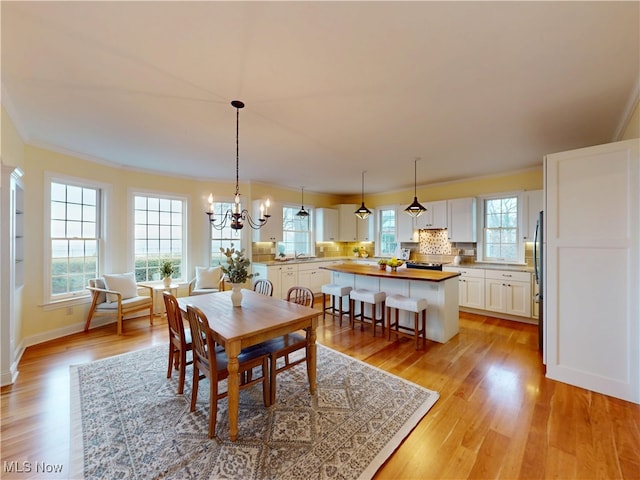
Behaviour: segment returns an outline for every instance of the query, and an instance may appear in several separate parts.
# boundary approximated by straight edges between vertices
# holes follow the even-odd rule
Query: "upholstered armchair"
[[[92,293],[92,300],[85,326],[85,332],[89,330],[92,318],[97,315],[106,315],[115,316],[117,320],[117,334],[122,335],[124,317],[148,309],[150,325],[153,325],[153,288],[146,285],[137,284],[133,272],[125,274],[106,274],[102,277],[89,280],[89,285],[87,289]]]
[[[223,272],[221,266],[209,267],[200,267],[196,266],[196,277],[189,282],[189,295],[198,295],[217,292],[225,290],[225,285]]]

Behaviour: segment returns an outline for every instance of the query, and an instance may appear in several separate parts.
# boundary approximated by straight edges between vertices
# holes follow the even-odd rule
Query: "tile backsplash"
[[[448,233],[446,229],[436,230],[431,230],[421,229],[419,232],[419,244],[418,253],[424,255],[452,255],[452,249],[451,244],[448,240],[447,233]]]

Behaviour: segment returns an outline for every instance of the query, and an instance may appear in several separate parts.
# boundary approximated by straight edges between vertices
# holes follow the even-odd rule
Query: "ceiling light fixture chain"
[[[417,162],[421,159],[417,156],[414,161],[414,200],[404,211],[408,214],[413,217],[418,217],[428,210],[422,205],[418,202],[417,195]]]
[[[365,206],[364,199],[364,176],[366,172],[367,171],[363,171],[362,174],[362,203],[360,207],[354,212],[356,216],[363,220],[367,218],[371,213],[371,211]]]
[[[234,230],[241,230],[244,226],[245,222],[252,228],[257,230],[266,224],[270,217],[268,210],[270,203],[269,199],[260,205],[260,216],[257,220],[253,219],[249,212],[246,208],[243,209],[240,201],[239,184],[239,111],[246,105],[241,101],[235,100],[230,103],[236,110],[236,182],[233,208],[219,214],[223,217],[219,220],[216,220],[214,212],[213,193],[210,193],[208,200],[209,208],[206,213],[209,219],[210,225],[217,230],[221,230],[225,228],[230,220],[230,228]]]

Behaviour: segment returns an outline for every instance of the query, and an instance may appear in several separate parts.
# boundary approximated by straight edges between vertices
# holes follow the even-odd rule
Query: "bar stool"
[[[327,310],[334,319],[338,316],[340,323],[340,327],[342,324],[342,316],[350,312],[343,312],[342,305],[342,299],[344,296],[348,297],[353,287],[334,284],[324,284],[321,289],[323,300],[323,321],[324,321]],[[331,302],[330,306],[326,306],[326,299],[327,295],[331,295]],[[339,307],[335,306],[337,300]]]
[[[350,322],[352,329],[356,322],[360,322],[362,332],[363,328],[363,323],[369,323],[365,321],[370,319],[373,329],[373,336],[376,337],[376,324],[381,323],[382,333],[384,336],[385,322],[384,316],[385,310],[385,305],[386,293],[382,291],[376,292],[366,289],[355,289],[350,292]],[[371,304],[371,317],[367,317],[364,312],[364,303]],[[381,319],[376,319],[376,305],[381,302]],[[360,302],[360,314],[355,314],[355,302]]]
[[[415,338],[416,350],[420,349],[420,338],[422,341],[422,347],[426,348],[426,312],[428,305],[427,299],[421,298],[411,298],[401,295],[394,294],[386,297],[386,311],[388,334],[388,340],[391,340],[391,333],[396,333],[397,336],[401,335],[411,338]],[[402,310],[414,313],[414,325],[413,329],[399,324],[399,311]],[[394,308],[394,312],[390,311]]]

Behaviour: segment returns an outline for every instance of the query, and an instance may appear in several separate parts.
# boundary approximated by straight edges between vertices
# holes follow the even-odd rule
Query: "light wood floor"
[[[428,342],[426,351],[416,351],[409,338],[390,342],[371,336],[371,331],[349,330],[346,319],[341,328],[327,317],[326,324],[318,329],[318,342],[441,393],[441,398],[376,475],[375,479],[552,478],[597,479],[640,479],[640,406],[545,379],[537,344],[536,326],[461,313],[460,334],[446,344]],[[143,320],[125,321],[125,334],[118,338],[113,325],[27,348],[19,367],[20,374],[15,385],[2,388],[1,401],[2,413],[1,440],[2,478],[67,478],[69,450],[69,366],[166,342],[166,321],[157,320],[152,328]],[[63,474],[35,473],[36,463],[64,464]],[[31,462],[32,472],[7,474],[7,462]]]

